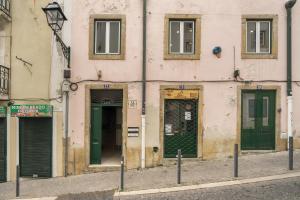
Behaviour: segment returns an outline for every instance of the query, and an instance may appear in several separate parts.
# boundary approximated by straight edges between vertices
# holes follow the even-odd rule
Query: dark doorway
[[[102,129],[102,138],[103,136],[102,143],[102,164],[114,164],[119,163],[121,155],[122,137],[122,109],[119,107],[103,107]]]
[[[119,165],[122,152],[122,112],[123,90],[92,90],[91,95],[91,127],[90,164],[98,164],[111,166],[112,165]]]

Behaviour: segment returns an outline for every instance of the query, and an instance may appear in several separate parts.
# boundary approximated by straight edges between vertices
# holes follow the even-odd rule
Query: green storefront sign
[[[0,116],[1,118],[6,117],[6,107],[0,106]]]
[[[11,106],[11,116],[14,117],[52,117],[53,111],[53,107],[50,105],[15,105]]]

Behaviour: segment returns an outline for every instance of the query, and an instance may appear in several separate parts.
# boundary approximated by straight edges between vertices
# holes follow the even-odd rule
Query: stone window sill
[[[242,53],[241,58],[244,59],[277,59],[277,55],[275,54],[267,54],[251,53]]]

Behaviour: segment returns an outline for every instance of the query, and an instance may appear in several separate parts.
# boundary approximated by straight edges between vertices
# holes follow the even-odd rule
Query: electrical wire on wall
[[[222,80],[184,80],[180,81],[166,80],[151,80],[147,79],[146,82],[149,83],[159,83],[163,82],[168,83],[242,83],[246,84],[257,83],[285,83],[288,81],[286,80],[271,80],[273,79],[267,80],[245,80],[245,79],[241,77],[239,68],[238,70],[237,68],[236,61],[236,48],[237,47],[233,46],[233,78],[230,78]],[[70,90],[73,91],[77,91],[79,86],[79,84],[89,82],[105,83],[107,84],[111,83],[112,84],[122,84],[139,83],[143,83],[143,80],[123,81],[99,80],[101,79],[99,78],[97,79],[86,79],[74,82],[68,81],[70,85]],[[300,87],[300,80],[298,81],[291,81],[294,83],[299,87]]]
[[[10,99],[10,101],[48,101],[46,102],[53,101],[57,101],[58,103],[62,103],[63,101],[63,86],[67,81],[68,83],[71,91],[77,91],[79,87],[79,84],[90,82],[104,83],[119,84],[141,83],[143,82],[142,80],[124,81],[98,80],[100,79],[86,79],[82,80],[73,82],[68,80],[63,80],[61,84],[60,85],[60,94],[58,97],[52,98],[26,98]],[[240,76],[240,71],[235,69],[233,77],[234,75],[234,79],[220,80],[184,80],[180,81],[166,80],[149,80],[149,79],[145,82],[150,83],[163,83],[161,82],[168,83],[242,83],[246,84],[257,83],[285,83],[288,81],[286,80],[246,80]],[[296,84],[299,88],[300,86],[300,81],[296,80],[298,81],[292,81],[292,83]]]
[[[162,82],[169,83],[243,83],[247,84],[256,83],[285,83],[288,81],[284,80],[244,80],[240,75],[236,75],[234,79],[220,80],[185,80],[181,81],[163,80],[148,80],[145,82],[150,83],[158,83]],[[69,82],[70,84],[70,90],[73,91],[77,91],[78,87],[79,84],[89,82],[105,83],[118,84],[123,84],[138,83],[142,83],[142,81],[141,80],[131,81],[118,81],[102,80],[88,79],[84,79],[86,80],[82,80],[75,82]],[[300,81],[293,81],[296,85],[300,87]]]
[[[166,80],[149,80],[148,78],[147,82],[151,83],[160,82],[181,83],[179,82],[186,83],[202,83],[200,82],[207,83],[212,83],[231,82],[238,82],[242,83],[261,82],[278,82],[285,83],[288,81],[284,80],[245,80],[240,77],[240,80],[229,79],[221,80],[184,80],[180,81]],[[83,80],[75,82],[70,82],[70,84],[79,84],[87,82],[92,82],[109,83],[139,83],[143,82],[138,80],[134,81],[115,81],[105,80],[101,80],[85,79],[87,80]],[[298,81],[292,81],[295,83],[299,83],[300,85],[300,80]]]

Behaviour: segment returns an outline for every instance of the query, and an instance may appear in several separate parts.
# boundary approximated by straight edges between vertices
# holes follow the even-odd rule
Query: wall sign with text
[[[137,100],[128,100],[128,105],[129,109],[137,109]]]
[[[53,113],[53,106],[49,105],[15,105],[11,106],[11,116],[14,117],[52,117]]]

